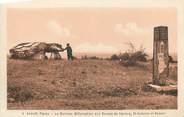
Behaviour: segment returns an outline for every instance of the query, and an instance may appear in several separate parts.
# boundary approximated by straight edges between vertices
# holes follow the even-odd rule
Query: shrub
[[[110,59],[111,60],[119,60],[119,56],[115,54],[111,56]]]
[[[177,63],[177,60],[174,60],[172,56],[169,56],[169,62],[172,63]]]
[[[129,43],[130,49],[128,49],[128,51],[124,53],[119,55],[120,61],[121,61],[120,63],[125,66],[133,66],[137,65],[137,61],[147,62],[145,61],[147,61],[147,57],[148,55],[143,51],[145,50],[142,45],[139,50],[136,50],[133,44],[131,43]]]
[[[133,58],[138,61],[141,61],[146,62],[147,60],[147,58],[146,58],[148,55],[142,51],[138,50],[140,51],[137,51],[133,53],[132,54],[132,58]]]
[[[104,58],[100,58],[96,56],[89,56],[85,55],[80,58],[83,60],[91,59],[94,60],[102,60]]]
[[[171,62],[172,64],[173,60],[172,56],[169,56],[169,62]]]
[[[91,59],[99,60],[100,58],[95,56],[91,56],[91,57],[88,58]]]
[[[125,53],[119,55],[119,58],[124,61],[131,59],[130,58],[130,57],[129,53],[125,52]]]
[[[85,55],[80,58],[83,60],[88,59],[87,55]]]

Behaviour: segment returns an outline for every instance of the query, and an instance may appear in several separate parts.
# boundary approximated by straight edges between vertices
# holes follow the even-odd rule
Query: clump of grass
[[[68,97],[75,98],[81,98],[79,99],[84,98],[91,98],[96,94],[95,87],[89,85],[84,83],[77,83],[75,86],[68,90],[67,95]]]
[[[82,58],[80,59],[85,60],[102,60],[104,59],[96,56],[89,56],[85,55],[80,57]]]
[[[135,91],[130,88],[131,89],[127,88],[122,88],[117,86],[115,87],[109,86],[111,87],[107,87],[104,91],[99,92],[100,95],[105,96],[126,96],[137,95],[137,92]]]
[[[33,99],[33,91],[32,93],[31,89],[27,88],[28,87],[22,86],[23,87],[19,86],[9,85],[8,88],[8,98],[11,98],[15,100],[15,102],[23,102],[28,101],[32,99]]]

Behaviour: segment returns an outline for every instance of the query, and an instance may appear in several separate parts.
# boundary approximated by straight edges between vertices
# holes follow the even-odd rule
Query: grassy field
[[[146,91],[144,90],[145,84],[152,81],[152,62],[141,63],[140,62],[141,66],[125,67],[119,64],[119,61],[101,60],[77,60],[71,61],[61,60],[55,61],[51,60],[41,61],[34,61],[30,60],[26,61],[22,60],[8,60],[7,68],[8,70],[8,90],[8,109],[85,109],[110,109],[173,109],[177,109],[177,96],[162,94],[154,92]],[[170,64],[170,74],[168,82],[172,84],[177,84],[177,67],[176,63],[172,63],[174,64]]]

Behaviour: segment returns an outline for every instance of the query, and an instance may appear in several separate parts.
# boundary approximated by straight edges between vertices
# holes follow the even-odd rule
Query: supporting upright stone
[[[154,30],[154,37],[153,54],[153,84],[158,85],[164,85],[166,84],[166,80],[169,74],[169,62],[168,45],[168,30],[167,26],[158,26],[160,27],[155,27]]]

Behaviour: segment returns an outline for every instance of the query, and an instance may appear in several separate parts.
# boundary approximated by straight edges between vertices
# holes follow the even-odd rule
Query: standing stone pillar
[[[165,26],[158,26],[160,27],[155,27],[154,30],[154,37],[153,54],[153,84],[158,85],[165,85],[166,83],[166,79],[168,78],[169,72],[169,62],[168,45],[168,28]]]

